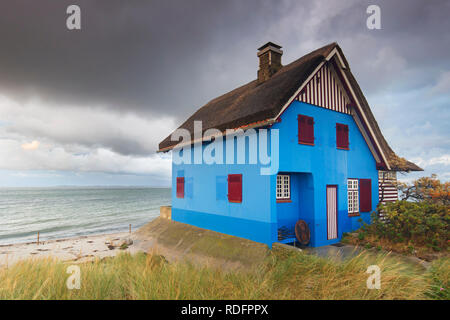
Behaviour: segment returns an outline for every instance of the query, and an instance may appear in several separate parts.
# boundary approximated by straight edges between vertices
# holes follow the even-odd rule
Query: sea
[[[9,244],[36,241],[38,232],[41,241],[53,239],[76,237],[86,235],[124,232],[129,230],[129,224],[133,231],[159,216],[159,207],[165,205],[171,205],[171,188],[131,187],[56,187],[54,188],[0,188],[0,244]]]

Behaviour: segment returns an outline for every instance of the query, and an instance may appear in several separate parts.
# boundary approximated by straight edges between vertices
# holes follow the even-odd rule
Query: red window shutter
[[[177,181],[176,188],[176,194],[177,198],[184,198],[185,182],[184,177],[177,177],[176,183]]]
[[[306,120],[304,116],[298,115],[298,142],[299,144],[303,142],[303,137],[302,135],[306,127],[306,123],[305,125]]]
[[[342,137],[341,132],[342,128],[341,128],[340,124],[336,124],[336,144],[338,148],[341,146],[342,141]]]
[[[349,132],[348,125],[336,123],[336,138],[337,148],[342,148],[347,149],[349,148],[349,144],[348,133]]]
[[[299,144],[314,144],[314,119],[311,117],[306,116],[302,115],[298,115],[298,140]]]
[[[372,211],[372,194],[371,183],[371,179],[360,179],[359,181],[360,197],[360,212],[368,212]]]
[[[343,125],[343,147],[347,149],[349,148],[349,130],[348,125]]]
[[[242,202],[242,174],[232,174],[228,175],[228,198],[229,202]]]

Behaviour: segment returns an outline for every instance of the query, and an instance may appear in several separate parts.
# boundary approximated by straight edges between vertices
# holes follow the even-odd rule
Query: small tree
[[[450,205],[450,182],[443,183],[438,179],[436,174],[432,174],[431,177],[424,177],[420,178],[409,184],[407,183],[398,183],[398,188],[400,192],[401,200],[410,200],[418,202],[423,201],[428,201],[439,204],[444,205]]]

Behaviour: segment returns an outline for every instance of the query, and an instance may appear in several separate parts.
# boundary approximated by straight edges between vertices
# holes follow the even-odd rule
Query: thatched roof
[[[214,127],[222,131],[246,126],[257,123],[262,125],[267,124],[277,116],[283,107],[321,62],[336,48],[345,61],[343,53],[337,43],[331,43],[310,53],[283,67],[268,80],[258,85],[257,80],[252,81],[219,97],[212,100],[198,110],[178,128],[188,129],[193,136],[193,124],[195,120],[202,121],[203,131]],[[388,145],[382,134],[366,100],[349,67],[344,70],[347,76],[374,133],[392,170],[403,171],[418,171],[423,170],[412,163],[397,156]],[[159,144],[159,151],[166,151],[172,149],[178,141],[171,141],[170,135]]]

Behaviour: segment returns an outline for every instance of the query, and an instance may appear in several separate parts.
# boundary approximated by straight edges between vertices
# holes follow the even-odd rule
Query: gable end
[[[310,81],[305,85],[304,85],[302,90],[295,98],[295,100],[318,106],[335,111],[348,114],[351,114],[351,107],[350,109],[351,100],[340,80],[336,75],[333,66],[329,63],[325,63],[314,75]]]

